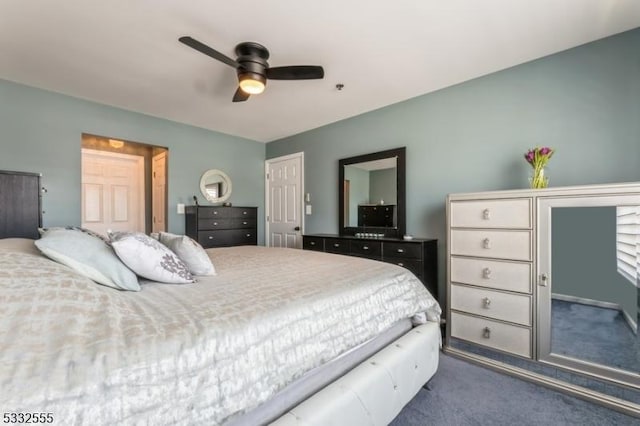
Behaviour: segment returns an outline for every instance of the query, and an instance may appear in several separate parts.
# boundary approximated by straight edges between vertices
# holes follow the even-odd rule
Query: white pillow
[[[109,234],[112,246],[120,259],[125,264],[139,276],[158,282],[179,284],[184,283],[193,283],[195,280],[184,263],[170,250],[158,241],[142,233],[116,232]]]
[[[99,284],[123,290],[139,291],[140,287],[136,275],[123,264],[115,254],[112,248],[99,238],[79,230],[59,228],[54,228],[42,231],[41,239],[34,242],[43,254],[53,260],[69,267]]]
[[[159,241],[173,251],[185,264],[191,273],[195,275],[216,275],[215,269],[209,257],[203,247],[197,242],[191,238],[185,235],[178,235],[170,233],[162,232],[159,235]]]

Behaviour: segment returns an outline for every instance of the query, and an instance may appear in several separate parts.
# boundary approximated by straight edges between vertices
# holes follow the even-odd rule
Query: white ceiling
[[[222,1],[200,0],[0,0],[0,78],[263,142],[295,134],[624,31],[640,26],[640,0],[319,0]],[[270,65],[322,65],[326,71],[324,80],[294,81],[270,81],[265,92],[244,103],[230,102],[236,87],[235,70],[177,42],[181,35],[191,36],[232,57],[236,43],[255,40],[271,50]],[[346,85],[341,92],[335,88],[337,82]]]

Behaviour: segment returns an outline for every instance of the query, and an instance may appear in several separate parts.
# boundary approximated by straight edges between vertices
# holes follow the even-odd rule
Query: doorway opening
[[[304,191],[304,153],[300,152],[280,157],[269,159],[265,161],[266,180],[265,203],[267,210],[265,232],[265,242],[267,246],[274,247],[302,248],[302,237],[304,230],[304,218],[303,214],[305,202],[302,195]]]
[[[82,227],[89,229],[104,235],[110,230],[148,233],[167,231],[168,149],[164,147],[88,134],[83,134],[81,147],[82,157],[81,206]]]

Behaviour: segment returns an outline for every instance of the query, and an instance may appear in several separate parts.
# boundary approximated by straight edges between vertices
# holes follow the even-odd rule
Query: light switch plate
[[[185,214],[185,204],[181,203],[178,203],[177,206],[177,214]]]
[[[306,205],[305,208],[305,214],[307,215],[311,215],[312,213],[312,205]]]

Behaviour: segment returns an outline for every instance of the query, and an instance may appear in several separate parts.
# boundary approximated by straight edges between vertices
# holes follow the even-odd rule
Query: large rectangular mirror
[[[395,149],[368,154],[343,159],[339,161],[339,212],[340,234],[345,235],[352,235],[362,233],[388,237],[399,237],[405,234],[405,153],[406,149],[404,147]]]
[[[638,273],[640,269],[639,245],[640,241],[640,195],[609,197],[587,197],[552,199],[542,201],[540,205],[540,252],[546,254],[540,258],[540,273],[545,275],[544,286],[539,287],[539,353],[540,360],[626,385],[638,390],[640,386],[640,341],[638,337]]]

